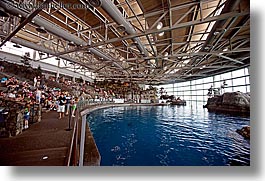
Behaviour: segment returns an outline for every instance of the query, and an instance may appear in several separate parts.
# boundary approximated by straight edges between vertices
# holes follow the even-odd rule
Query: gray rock
[[[250,139],[250,126],[246,126],[240,129],[238,129],[235,131],[246,139]]]
[[[250,95],[249,93],[235,92],[227,92],[222,95],[218,95],[211,98],[208,98],[207,104],[204,107],[208,108],[209,111],[216,111],[232,113],[245,113],[249,114],[250,112]]]

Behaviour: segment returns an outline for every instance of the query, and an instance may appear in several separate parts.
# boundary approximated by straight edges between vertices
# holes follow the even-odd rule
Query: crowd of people
[[[25,115],[24,114],[25,122],[25,129],[28,129],[28,122],[32,105],[41,105],[42,109],[46,109],[48,111],[58,111],[58,120],[69,114],[73,117],[75,117],[76,105],[79,99],[88,99],[104,101],[111,101],[115,98],[126,98],[127,92],[133,88],[135,92],[141,90],[136,85],[125,83],[118,81],[103,81],[99,82],[95,81],[93,82],[83,81],[82,78],[75,81],[68,79],[56,79],[53,77],[45,78],[44,74],[41,73],[39,69],[34,69],[30,67],[26,67],[6,62],[1,62],[0,72],[2,73],[0,93],[0,98],[24,103]],[[24,70],[21,74],[22,69]]]
[[[0,98],[6,100],[11,100],[20,103],[24,105],[24,129],[28,129],[29,125],[28,123],[30,118],[30,112],[33,105],[36,106],[41,105],[42,110],[51,111],[58,111],[58,119],[62,118],[66,115],[71,114],[72,117],[75,117],[76,105],[78,101],[78,97],[70,94],[72,93],[53,87],[54,88],[49,87],[42,81],[40,76],[36,77],[32,81],[22,81],[14,76],[3,76],[1,79],[1,83]]]

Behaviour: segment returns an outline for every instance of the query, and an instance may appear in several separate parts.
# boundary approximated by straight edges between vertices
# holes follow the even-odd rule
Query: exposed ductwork
[[[127,21],[119,10],[114,4],[111,0],[104,0],[102,1],[101,2],[101,7],[116,21],[119,25],[120,26],[124,26],[127,33],[131,35],[131,34],[135,34],[137,33],[132,25]],[[134,42],[137,42],[137,48],[139,49],[140,53],[144,55],[144,56],[148,56],[148,52],[143,45],[138,37],[134,38],[133,37]]]
[[[59,37],[61,37],[70,42],[74,42],[76,44],[82,46],[86,46],[87,44],[87,42],[76,36],[71,34],[68,32],[62,29],[56,25],[43,18],[39,16],[35,16],[32,20],[34,21],[34,24],[39,25],[37,26],[43,27],[49,32]],[[0,3],[0,7],[3,7],[5,10],[7,12],[14,15],[19,16],[26,18],[28,17],[29,13],[24,10],[18,8],[12,3],[6,0],[1,0]],[[99,50],[95,48],[89,48],[87,49],[91,51],[90,52],[106,60],[113,61],[114,61],[112,58],[106,55]],[[123,67],[115,62],[112,62],[119,68],[124,69]],[[30,48],[36,49],[38,45],[34,44],[36,46],[31,46]],[[46,51],[49,49],[45,49],[47,50],[42,52],[50,53]],[[63,58],[66,56],[60,56]],[[69,60],[70,61],[74,62],[75,61]]]

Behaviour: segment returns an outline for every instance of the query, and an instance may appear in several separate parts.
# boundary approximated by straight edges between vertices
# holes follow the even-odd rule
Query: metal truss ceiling
[[[6,17],[0,17],[0,28],[1,42],[11,38],[11,41],[23,43],[40,52],[45,52],[63,59],[71,63],[66,67],[73,70],[77,67],[95,74],[97,80],[112,80],[131,81],[143,84],[163,84],[184,81],[201,78],[228,71],[248,66],[250,62],[250,0],[108,0],[102,1],[101,6],[95,8],[86,0],[53,0],[48,7],[42,9],[31,6],[21,6],[21,4],[32,5],[43,3],[43,0],[18,0],[14,1],[2,0],[0,4],[10,16]],[[36,21],[41,18],[51,24],[50,29],[44,27],[49,32],[45,34],[35,31],[39,25]],[[24,17],[7,8],[7,5],[12,5],[29,16]],[[62,33],[55,33],[60,28]],[[162,24],[161,28],[157,28],[158,24]]]

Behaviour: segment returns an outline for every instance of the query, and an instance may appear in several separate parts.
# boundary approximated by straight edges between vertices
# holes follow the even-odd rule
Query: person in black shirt
[[[66,100],[65,96],[61,93],[58,99],[57,98],[58,103],[58,107],[57,111],[59,114],[59,118],[60,120],[63,116],[64,117],[65,108]]]

